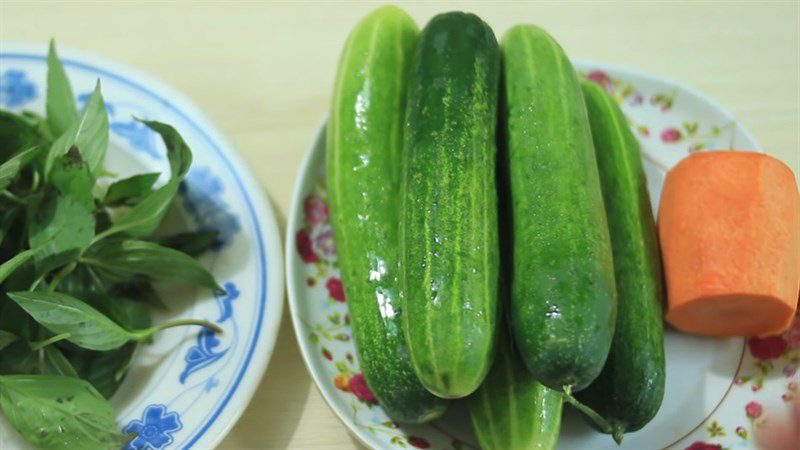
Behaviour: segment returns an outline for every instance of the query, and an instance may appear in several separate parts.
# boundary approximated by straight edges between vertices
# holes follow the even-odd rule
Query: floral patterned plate
[[[425,426],[396,424],[387,417],[361,375],[351,334],[346,298],[340,281],[333,235],[329,221],[325,173],[324,125],[319,131],[299,173],[287,233],[287,273],[290,305],[296,333],[307,365],[317,385],[336,414],[361,441],[373,448],[420,448],[449,449],[477,448],[463,402],[456,402],[444,418]],[[702,450],[753,447],[753,430],[770,420],[788,415],[788,403],[798,393],[798,361],[800,357],[800,320],[786,335],[763,339],[708,339],[680,334],[669,329],[666,334],[667,368],[666,393],[662,408],[653,421],[642,430],[625,436],[622,449],[668,448]],[[578,70],[612,94],[628,116],[631,127],[643,146],[649,189],[656,211],[665,172],[689,153],[711,149],[761,149],[751,134],[718,104],[691,88],[637,71],[586,61],[575,61]],[[596,433],[572,410],[565,412],[560,447],[569,450],[617,448],[609,436]]]
[[[149,450],[188,448],[213,448],[233,426],[251,398],[270,359],[282,313],[284,289],[281,242],[277,222],[262,190],[232,146],[198,108],[174,90],[135,70],[85,53],[59,49],[79,104],[85,101],[100,78],[110,121],[110,145],[105,167],[123,177],[140,172],[169,171],[163,145],[155,134],[134,120],[133,116],[167,122],[176,127],[194,151],[194,162],[181,191],[181,206],[168,217],[168,225],[183,229],[219,229],[219,243],[201,259],[225,288],[225,294],[202,289],[172,288],[161,293],[169,299],[170,311],[155,313],[154,322],[188,317],[215,321],[225,332],[218,336],[188,326],[160,332],[152,345],[143,347],[124,382],[111,401],[117,412],[119,430],[139,433],[126,449]],[[45,112],[46,46],[3,43],[0,49],[0,108]],[[0,415],[0,450],[25,447],[21,439]]]

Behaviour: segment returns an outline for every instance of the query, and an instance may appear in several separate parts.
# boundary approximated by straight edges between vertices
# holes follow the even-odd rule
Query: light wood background
[[[238,147],[266,190],[284,227],[296,171],[320,121],[326,113],[339,50],[351,26],[377,5],[369,2],[334,3],[322,2],[110,2],[91,1],[47,2],[0,0],[0,41],[44,42],[54,36],[59,44],[91,51],[136,67],[172,85],[199,105]],[[534,22],[548,29],[571,55],[628,66],[689,83],[722,103],[755,134],[767,152],[780,158],[800,175],[800,2],[785,2],[558,2],[428,2],[399,2],[421,25],[437,12],[458,9],[479,13],[499,34],[517,22]],[[226,449],[267,448],[321,449],[347,449],[359,446],[323,401],[312,382],[301,359],[286,309],[273,359],[250,406],[220,447]]]

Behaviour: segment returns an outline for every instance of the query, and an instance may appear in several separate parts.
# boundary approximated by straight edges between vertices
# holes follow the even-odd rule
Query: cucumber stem
[[[565,401],[580,411],[596,424],[601,431],[607,434],[612,434],[615,441],[619,444],[622,439],[622,430],[614,426],[591,408],[583,404],[573,397],[571,393],[572,389],[572,385],[564,385],[562,395]]]
[[[617,424],[615,424],[614,426],[613,424],[613,429],[612,436],[615,442],[619,445],[621,445],[624,434],[624,429],[623,431],[622,427]]]

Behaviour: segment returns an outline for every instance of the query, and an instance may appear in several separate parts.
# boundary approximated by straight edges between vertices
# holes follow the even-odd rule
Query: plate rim
[[[299,282],[292,268],[299,260],[293,246],[293,234],[298,226],[302,201],[300,197],[307,180],[312,162],[316,157],[316,143],[324,137],[329,115],[326,113],[316,127],[310,144],[297,171],[292,193],[291,204],[285,230],[285,269],[288,301],[294,332],[306,369],[311,377],[315,387],[340,422],[345,425],[350,436],[372,449],[379,449],[384,444],[373,436],[362,432],[352,423],[347,411],[339,407],[337,401],[332,396],[332,390],[328,387],[323,388],[325,380],[312,369],[312,360],[317,360],[302,331],[303,324],[300,316],[299,307],[300,297],[297,287]],[[641,70],[620,65],[584,58],[569,58],[576,70],[588,67],[619,73],[627,76],[647,79],[675,87],[698,98],[719,112],[726,118],[738,124],[740,130],[747,139],[755,144],[751,151],[766,153],[751,131],[723,105],[707,94],[687,84]],[[683,440],[692,433],[688,433]]]
[[[260,257],[264,263],[264,272],[256,274],[263,286],[258,294],[259,304],[263,309],[263,316],[256,325],[258,334],[245,352],[250,354],[241,371],[235,375],[236,380],[229,391],[221,395],[222,403],[207,421],[196,428],[195,435],[190,435],[183,448],[189,448],[201,444],[214,448],[224,439],[241,417],[260,386],[273,355],[282,317],[286,283],[284,273],[282,236],[275,211],[263,188],[242,157],[239,151],[208,116],[186,96],[162,81],[136,68],[91,52],[59,44],[58,53],[63,63],[95,71],[148,94],[188,122],[195,130],[225,162],[235,179],[247,205],[256,232],[255,241],[259,243]],[[46,61],[47,48],[45,44],[20,41],[0,41],[0,59],[17,57]],[[214,427],[220,428],[217,433],[207,433]]]

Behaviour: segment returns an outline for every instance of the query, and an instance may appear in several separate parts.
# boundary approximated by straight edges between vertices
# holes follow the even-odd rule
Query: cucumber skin
[[[513,341],[502,332],[493,366],[480,388],[469,399],[469,410],[473,426],[481,448],[487,450],[504,450],[508,449],[531,450],[550,450],[556,448],[560,431],[561,415],[563,403],[561,393],[546,387],[535,380],[520,359],[513,346]]]
[[[400,320],[401,313],[399,275],[398,214],[396,206],[399,189],[406,74],[411,55],[418,38],[418,27],[406,13],[396,7],[383,7],[370,14],[355,27],[345,45],[338,70],[331,113],[327,128],[327,172],[329,184],[330,211],[358,357],[366,381],[388,415],[397,421],[417,423],[434,419],[444,412],[448,403],[428,393],[418,380],[411,366]]]
[[[496,144],[495,139],[500,57],[497,42],[490,28],[475,15],[464,13],[446,13],[435,16],[423,30],[412,64],[406,120],[406,152],[401,203],[401,243],[403,247],[404,327],[414,368],[424,386],[434,394],[446,398],[464,397],[476,390],[490,368],[495,348],[497,313],[499,265],[497,198],[495,179]]]
[[[631,432],[641,429],[655,416],[663,400],[665,384],[665,364],[662,309],[664,294],[663,276],[655,224],[638,143],[628,126],[626,117],[611,97],[600,87],[593,83],[583,81],[582,86],[592,129],[612,242],[618,298],[618,313],[611,351],[601,374],[589,387],[578,394],[578,398],[609,421],[617,433]]]
[[[584,388],[600,374],[611,344],[616,316],[616,296],[611,247],[589,123],[577,76],[566,54],[546,32],[532,25],[520,25],[509,30],[503,38],[505,89],[505,112],[513,233],[513,266],[511,320],[517,347],[528,368],[537,380],[555,390],[571,385],[573,392]]]

